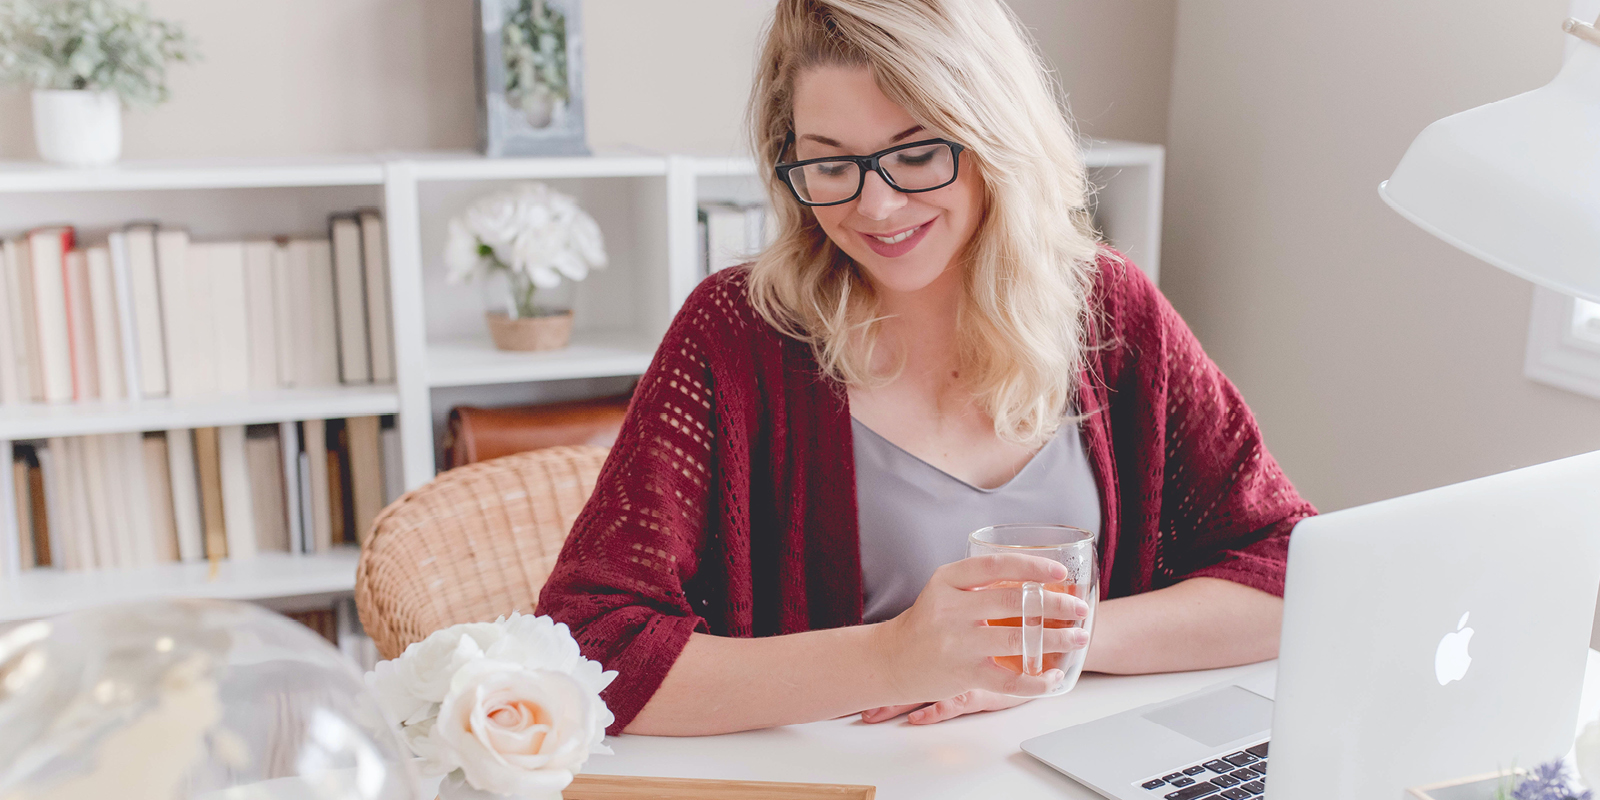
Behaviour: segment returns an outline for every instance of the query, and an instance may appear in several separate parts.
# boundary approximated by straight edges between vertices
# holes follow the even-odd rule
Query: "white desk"
[[[621,736],[608,740],[616,755],[591,757],[584,771],[599,774],[808,782],[875,785],[879,800],[958,798],[1021,800],[1036,798],[1104,798],[1020,752],[1019,744],[1029,738],[1134,707],[1175,697],[1254,669],[1271,669],[1271,664],[1200,672],[1128,677],[1086,675],[1071,694],[1037,701],[1006,711],[973,715],[929,726],[913,726],[902,721],[867,726],[854,718],[714,737],[684,738]],[[1600,714],[1600,653],[1590,652],[1579,725]]]

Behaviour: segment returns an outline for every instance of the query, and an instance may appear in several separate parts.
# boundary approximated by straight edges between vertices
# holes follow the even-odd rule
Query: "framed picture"
[[[581,0],[476,0],[477,16],[475,35],[478,65],[479,137],[481,150],[488,156],[588,155],[584,118]]]

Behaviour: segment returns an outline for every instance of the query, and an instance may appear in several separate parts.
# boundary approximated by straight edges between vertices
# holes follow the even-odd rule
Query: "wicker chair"
[[[552,569],[566,535],[591,493],[608,449],[590,446],[563,446],[531,451],[453,469],[402,497],[380,514],[362,551],[356,577],[355,595],[363,625],[384,658],[392,658],[433,631],[456,623],[492,620],[511,611],[533,612],[540,589]]]

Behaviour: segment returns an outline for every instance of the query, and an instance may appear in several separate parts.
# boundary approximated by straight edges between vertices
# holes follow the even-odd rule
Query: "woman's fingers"
[[[938,723],[961,715],[1006,709],[1028,702],[1028,698],[1009,697],[982,690],[972,690],[952,698],[929,705],[913,712],[908,719],[911,724],[922,725]]]
[[[1065,679],[1065,675],[1061,670],[1055,669],[1047,670],[1044,674],[1035,676],[1014,672],[991,661],[979,669],[978,679],[982,688],[1001,695],[1028,697],[1041,696],[1054,689]]]
[[[922,703],[915,704],[886,706],[864,711],[861,716],[864,723],[873,724],[889,721],[909,712],[913,712],[927,705]]]
[[[1019,587],[991,587],[968,592],[966,600],[971,606],[973,616],[986,619],[1021,618],[1023,611],[1023,589]],[[1088,604],[1081,599],[1065,592],[1043,591],[1043,616],[1050,619],[1074,621],[1086,618],[1089,613]]]
[[[974,633],[980,637],[982,648],[977,654],[995,656],[1019,656],[1023,654],[1024,633],[1022,627],[1001,626],[983,627]],[[1090,636],[1085,628],[1044,628],[1043,633],[1043,653],[1067,653],[1082,649],[1088,645]]]
[[[935,572],[935,576],[957,588],[966,589],[975,589],[1005,582],[1031,582],[1048,583],[1064,581],[1067,576],[1066,568],[1058,562],[1036,556],[1016,554],[991,554],[971,557],[942,566]]]

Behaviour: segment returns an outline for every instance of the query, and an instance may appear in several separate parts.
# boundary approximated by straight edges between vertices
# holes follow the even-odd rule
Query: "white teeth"
[[[892,245],[905,240],[915,233],[922,226],[918,226],[891,237],[873,236],[882,243]]]

